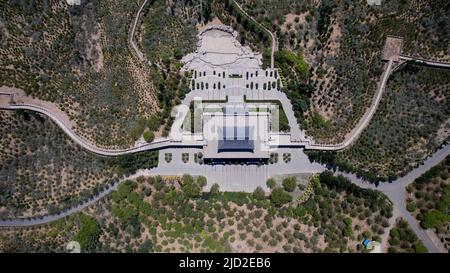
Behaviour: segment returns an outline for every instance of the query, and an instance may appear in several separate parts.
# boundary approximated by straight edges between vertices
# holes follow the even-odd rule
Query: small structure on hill
[[[381,253],[381,245],[380,243],[376,241],[372,241],[366,238],[365,238],[363,242],[363,246],[368,250],[370,250],[370,253]]]
[[[384,61],[388,61],[392,58],[394,62],[398,62],[403,49],[403,39],[402,37],[394,36],[387,36],[385,42],[382,53],[382,60]]]

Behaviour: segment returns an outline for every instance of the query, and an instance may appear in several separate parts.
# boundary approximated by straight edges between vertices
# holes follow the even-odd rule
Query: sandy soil
[[[340,38],[342,35],[342,31],[340,26],[337,20],[335,18],[334,21],[332,24],[332,30],[330,38],[330,41],[328,45],[328,54],[332,56],[335,56],[337,52],[340,47]]]
[[[149,77],[147,71],[138,64],[135,61],[131,55],[127,62],[128,69],[132,78],[134,82],[139,95],[139,105],[138,105],[140,112],[146,113],[148,117],[153,113],[159,110],[158,101],[155,89],[153,83]]]
[[[94,69],[97,73],[103,69],[104,63],[103,64],[104,59],[101,41],[100,42],[101,36],[101,32],[102,32],[101,28],[97,28],[97,32],[96,33],[91,35],[90,43],[90,47],[88,47],[87,52],[88,59],[92,60]]]
[[[198,46],[195,52],[188,54],[182,58],[183,67],[180,71],[214,69],[258,69],[262,64],[262,56],[259,52],[254,52],[247,46],[242,46],[236,39],[236,31],[231,28],[231,27],[223,25],[220,21],[215,21],[219,24],[214,24],[214,21],[206,25],[198,25],[197,28],[204,32],[200,32]]]
[[[436,134],[436,138],[435,139],[437,143],[443,143],[450,135],[450,117],[442,124],[441,125]]]
[[[207,27],[213,25],[225,25],[216,17],[212,19],[213,20],[207,23],[208,24],[201,23],[197,23],[196,28],[198,33],[199,33],[205,29]]]

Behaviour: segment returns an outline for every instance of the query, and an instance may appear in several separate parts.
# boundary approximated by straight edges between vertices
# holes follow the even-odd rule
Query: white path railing
[[[421,64],[433,67],[444,68],[450,68],[450,63],[437,61],[430,60],[414,57],[406,55],[401,55],[400,54],[399,59],[407,61],[413,61],[419,63],[417,64]]]

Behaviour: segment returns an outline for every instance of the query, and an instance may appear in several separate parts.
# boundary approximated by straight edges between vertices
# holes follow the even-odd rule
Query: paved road
[[[301,157],[293,156],[293,164],[284,166],[280,165],[271,165],[259,169],[255,166],[251,167],[245,166],[208,166],[191,163],[185,164],[169,164],[163,161],[163,156],[160,155],[160,166],[154,169],[148,170],[142,170],[135,174],[122,180],[100,193],[95,197],[82,204],[77,205],[62,213],[54,215],[49,215],[37,218],[0,220],[0,227],[22,227],[43,224],[58,220],[77,212],[93,204],[116,189],[119,184],[128,179],[134,179],[140,176],[151,175],[182,174],[188,172],[197,175],[206,175],[220,184],[222,189],[229,190],[237,189],[235,183],[224,182],[222,178],[233,174],[239,177],[244,176],[251,178],[251,171],[258,171],[258,177],[261,176],[265,180],[268,176],[276,174],[290,174],[298,172],[307,167],[307,172],[319,172],[326,169],[316,164],[311,165],[304,161]],[[424,163],[413,170],[405,176],[398,179],[391,183],[382,183],[378,186],[364,181],[353,174],[343,173],[338,171],[336,174],[341,174],[349,179],[355,184],[363,188],[375,189],[385,193],[392,202],[394,207],[409,224],[418,237],[431,252],[443,252],[442,248],[438,242],[433,241],[433,234],[423,230],[415,219],[406,209],[405,198],[406,196],[405,187],[411,183],[431,168],[438,164],[450,154],[450,144],[447,144],[427,159]],[[265,187],[264,183],[258,181],[250,184],[246,191],[251,191],[258,186]],[[173,160],[181,160],[181,156],[175,156]],[[178,149],[178,154],[186,151]],[[169,151],[176,155],[177,151]]]
[[[249,18],[256,24],[267,32],[271,37],[272,44],[271,51],[271,69],[274,69],[274,55],[275,53],[278,49],[278,41],[276,35],[264,26],[258,22],[252,17],[235,1],[233,1],[240,10],[243,13]]]
[[[381,183],[377,186],[371,183],[362,180],[353,174],[338,172],[335,174],[341,174],[351,180],[355,184],[363,188],[374,189],[378,190],[386,194],[392,202],[395,209],[397,209],[401,216],[406,219],[409,224],[419,238],[429,250],[431,252],[445,252],[445,250],[441,244],[437,241],[436,236],[432,231],[425,231],[420,227],[418,222],[406,209],[406,187],[423,174],[444,160],[450,153],[450,144],[447,144],[437,151],[431,156],[426,159],[423,163],[403,177],[399,178],[391,183]]]
[[[194,162],[194,154],[202,150],[195,148],[170,148],[160,152],[158,167],[144,170],[139,170],[137,173],[123,179],[101,192],[96,196],[81,204],[75,206],[59,214],[48,215],[32,218],[18,218],[14,219],[0,220],[0,227],[24,227],[44,224],[52,222],[78,212],[95,203],[115,190],[123,181],[136,179],[141,176],[170,175],[182,175],[186,173],[193,175],[202,175],[207,177],[208,184],[205,189],[208,190],[214,183],[218,183],[222,191],[239,191],[252,192],[258,187],[268,190],[266,186],[266,182],[269,177],[282,174],[311,173],[321,172],[325,170],[323,166],[317,163],[310,163],[307,156],[299,149],[282,148],[278,150],[280,156],[279,163],[261,166],[251,165],[201,165]],[[284,163],[281,156],[285,152],[291,153],[291,162]],[[172,153],[172,161],[169,163],[165,162],[164,155],[165,152]],[[190,158],[188,163],[182,162],[182,153],[188,153]],[[241,183],[245,180],[245,184]]]

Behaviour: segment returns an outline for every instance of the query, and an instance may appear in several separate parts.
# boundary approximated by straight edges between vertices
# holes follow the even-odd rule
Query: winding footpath
[[[434,61],[421,58],[414,57],[405,55],[400,55],[399,58],[400,60],[407,61],[413,61],[418,63],[419,64],[420,64],[432,67],[441,68],[445,68],[449,69],[450,67],[450,63],[444,62]]]
[[[196,145],[194,143],[184,143],[172,141],[167,138],[163,138],[157,139],[151,143],[137,145],[133,147],[122,149],[108,149],[99,147],[80,136],[73,130],[71,121],[64,112],[55,109],[49,106],[49,103],[41,101],[33,100],[34,103],[26,102],[18,102],[20,96],[22,96],[18,90],[3,86],[0,89],[0,109],[13,110],[29,110],[41,113],[47,116],[51,119],[76,143],[88,151],[95,154],[103,156],[117,156],[136,153],[145,151],[158,150],[171,147],[191,147]],[[7,103],[1,103],[6,101],[10,101]]]
[[[66,115],[61,111],[49,106],[46,102],[37,103],[21,102],[22,93],[16,89],[3,86],[0,89],[0,109],[13,110],[29,110],[38,112],[49,117],[76,143],[90,152],[103,156],[117,156],[151,150],[158,150],[171,147],[181,148],[186,147],[202,147],[203,143],[185,143],[168,139],[158,139],[153,142],[125,149],[107,149],[96,146],[77,134],[72,128],[72,124]],[[443,252],[442,248],[433,232],[421,229],[417,221],[406,209],[406,187],[431,168],[438,164],[450,154],[450,144],[447,144],[437,151],[422,164],[404,176],[391,183],[382,183],[377,186],[364,181],[353,174],[335,172],[350,179],[354,184],[364,188],[378,190],[386,194],[402,217],[406,219],[411,227],[430,252]],[[334,145],[328,145],[316,144],[312,141],[304,141],[298,144],[306,149],[317,150],[340,150],[349,147],[359,136],[368,125],[376,111],[386,87],[389,77],[400,64],[395,65],[391,58],[386,64],[371,105],[357,125],[349,134],[344,142]],[[50,223],[80,211],[93,204],[117,189],[118,185],[124,181],[151,174],[151,170],[141,170],[135,174],[121,180],[107,187],[95,197],[68,209],[58,214],[41,216],[30,218],[21,218],[0,220],[0,227],[24,227]],[[145,0],[140,7],[133,22],[129,40],[130,47],[136,54],[139,61],[146,62],[145,56],[139,49],[134,40],[135,33],[141,12],[149,0]],[[277,37],[269,30],[246,13],[237,2],[233,1],[240,10],[244,14],[270,35],[272,40],[271,61],[271,68],[274,69],[274,55],[278,47]],[[427,66],[450,69],[450,63],[437,62],[404,55],[400,55],[399,59],[403,62],[413,61]],[[273,97],[277,97],[285,104],[291,105],[285,94],[274,94]],[[290,123],[295,118],[291,108],[287,108]],[[296,132],[294,142],[304,138],[301,132]],[[196,93],[186,95],[191,100]],[[197,94],[204,97],[208,94]]]
[[[412,61],[420,65],[425,65],[431,67],[445,69],[450,69],[450,63],[440,62],[411,57],[404,55],[399,55],[400,62],[396,63],[391,59],[386,63],[371,104],[359,121],[354,129],[347,135],[345,140],[338,144],[317,144],[312,140],[308,142],[312,143],[304,147],[307,149],[314,150],[324,150],[333,151],[346,149],[355,142],[366,127],[368,126],[376,111],[385,91],[389,77],[402,65],[407,62]]]
[[[258,22],[251,16],[234,0],[233,1],[234,3],[243,14],[244,14],[251,20],[269,34],[271,37],[272,44],[271,49],[271,69],[274,69],[274,55],[277,50],[278,52],[278,43],[277,36],[263,25]]]
[[[341,150],[346,148],[350,146],[359,136],[362,132],[369,124],[376,111],[381,100],[383,94],[386,88],[387,82],[393,70],[394,61],[391,58],[385,66],[382,75],[371,104],[363,116],[359,121],[357,125],[347,136],[345,140],[341,143],[332,145],[322,144],[311,144],[305,147],[305,148],[313,150],[326,150],[330,151],[337,150]]]
[[[129,39],[129,44],[131,48],[135,53],[137,58],[143,63],[147,61],[145,55],[141,52],[139,48],[135,42],[134,38],[136,29],[139,21],[140,15],[145,5],[147,4],[148,0],[145,0],[140,7],[137,13],[132,26]]]

